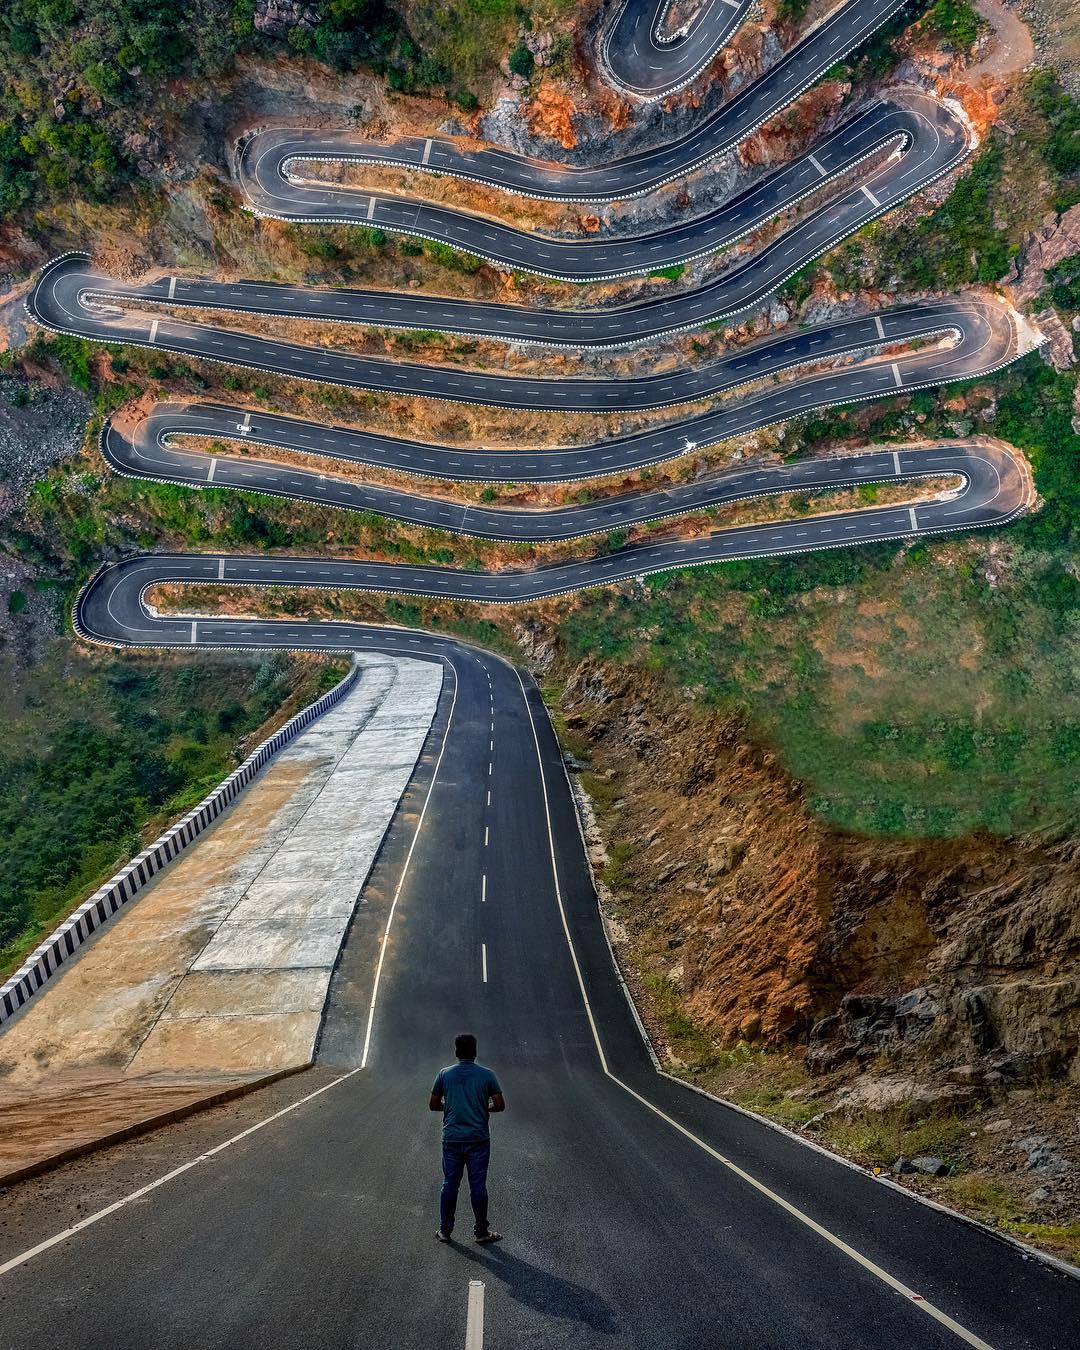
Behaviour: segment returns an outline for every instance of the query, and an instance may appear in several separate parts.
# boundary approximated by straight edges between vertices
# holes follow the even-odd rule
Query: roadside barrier
[[[79,907],[39,945],[0,990],[0,1028],[7,1022],[48,982],[87,939],[132,900],[211,825],[275,755],[320,716],[334,706],[355,686],[361,667],[355,659],[350,670],[337,685],[285,723],[193,809],[126,865]]]

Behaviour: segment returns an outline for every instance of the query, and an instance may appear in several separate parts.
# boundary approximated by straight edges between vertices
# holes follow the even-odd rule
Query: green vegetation
[[[197,665],[169,657],[85,656],[59,641],[44,665],[35,669],[33,689],[20,707],[13,707],[11,671],[7,671],[4,744],[0,754],[0,969],[9,970],[58,918],[140,848],[166,820],[187,811],[239,762],[241,742],[288,700],[292,709],[310,701],[340,678],[345,665],[293,661],[281,654],[257,660],[201,658]]]
[[[970,1131],[970,1122],[955,1114],[929,1114],[913,1119],[908,1109],[831,1115],[819,1123],[815,1132],[817,1136],[841,1153],[869,1165],[888,1167],[899,1157],[938,1156],[948,1165],[952,1160],[951,1153]]]
[[[970,48],[978,36],[983,22],[968,0],[934,0],[927,12],[922,25],[945,45],[958,50]]]
[[[698,1072],[712,1061],[714,1054],[712,1042],[684,1012],[680,992],[667,976],[653,974],[644,978],[650,993],[653,1011],[659,1016],[667,1044],[672,1054],[692,1072]]]
[[[1080,254],[1076,254],[1064,260],[1046,274],[1050,285],[1049,300],[1057,309],[1075,314],[1080,311]]]
[[[882,259],[893,271],[903,267],[905,280],[912,287],[928,289],[954,289],[966,283],[993,282],[1004,276],[1017,247],[1010,242],[1008,231],[997,224],[1002,176],[1007,151],[995,134],[942,206],[907,230],[903,243],[898,231]]]
[[[154,160],[158,147],[136,129],[175,117],[176,103],[168,82],[184,77],[207,82],[227,72],[236,53],[246,48],[269,53],[284,42],[291,51],[345,72],[366,63],[395,91],[406,93],[442,92],[466,112],[478,106],[475,85],[507,55],[522,12],[514,0],[447,0],[406,20],[390,0],[326,0],[317,7],[321,20],[314,28],[295,26],[279,39],[255,31],[253,0],[193,0],[181,7],[168,0],[9,0],[0,13],[0,219],[60,201],[73,192],[94,203],[112,202],[120,194],[145,190],[145,173],[138,168],[140,157]],[[538,21],[550,22],[568,11],[572,0],[548,0],[532,13]],[[513,51],[514,69],[531,77],[532,57],[523,45]]]
[[[676,280],[683,276],[686,269],[686,265],[682,263],[678,263],[653,270],[648,274],[651,278],[660,279]]]
[[[1071,427],[1074,378],[1056,373],[1034,355],[996,378],[997,416],[985,428],[1027,451],[1045,507],[993,540],[1003,576],[990,578],[984,560],[990,539],[979,535],[820,553],[792,559],[746,561],[654,576],[631,596],[593,590],[559,624],[570,655],[644,665],[692,692],[700,702],[746,718],[776,747],[793,776],[806,784],[812,808],[837,825],[869,833],[945,836],[984,828],[1003,833],[1075,827],[1080,818],[1080,706],[1075,683],[1075,616],[1080,608],[1080,582],[1064,563],[1080,533],[1080,439]],[[808,420],[798,440],[803,448],[909,435],[918,414],[922,435],[954,434],[940,408],[946,391],[926,392],[865,412],[831,411]]]
[[[508,65],[512,74],[517,75],[526,80],[531,80],[535,69],[535,62],[531,52],[524,42],[520,42],[510,55]]]
[[[424,241],[423,249],[433,260],[450,269],[470,275],[474,274],[484,266],[483,260],[469,253],[436,241]]]
[[[913,225],[895,226],[887,219],[873,224],[833,252],[823,263],[838,289],[899,287],[914,290],[954,290],[966,284],[995,282],[1004,278],[1024,236],[1050,210],[1063,211],[1080,200],[1080,103],[1064,92],[1051,74],[1044,71],[1030,76],[1010,106],[1010,133],[995,127],[969,168],[942,205]]]
[[[131,110],[148,99],[164,98],[166,81],[190,71],[207,77],[224,68],[236,47],[252,33],[251,7],[242,0],[195,0],[181,8],[167,0],[10,0],[0,16],[0,217],[16,212],[34,199],[55,198],[75,188],[90,201],[102,201],[133,177],[135,155],[124,144],[126,131],[136,124]]]

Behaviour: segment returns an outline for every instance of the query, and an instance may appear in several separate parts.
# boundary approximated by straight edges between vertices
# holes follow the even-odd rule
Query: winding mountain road
[[[446,664],[443,699],[419,770],[386,841],[333,982],[313,1087],[298,1086],[284,1107],[253,1106],[242,1130],[216,1116],[95,1160],[90,1198],[76,1171],[11,1199],[18,1216],[0,1229],[3,1344],[82,1347],[482,1346],[475,1305],[487,1294],[488,1343],[516,1347],[762,1348],[1060,1350],[1072,1343],[1080,1286],[1072,1277],[797,1140],[657,1074],[611,960],[557,743],[534,685],[505,661],[437,634],[343,622],[168,614],[149,605],[157,584],[340,588],[514,603],[672,568],[1008,523],[1032,503],[1031,476],[1022,458],[997,442],[951,442],[719,473],[680,485],[543,510],[465,503],[425,493],[422,480],[560,482],[625,474],[816,408],[891,395],[993,372],[1031,345],[1018,316],[989,294],[935,299],[776,335],[706,364],[632,377],[533,377],[369,358],[185,320],[182,307],[456,332],[598,352],[708,323],[758,302],[811,256],[956,166],[970,143],[956,110],[909,91],[859,109],[806,154],[708,215],[636,238],[548,239],[410,199],[317,183],[311,161],[404,165],[555,200],[602,201],[650,192],[731,148],[902,8],[900,0],[848,0],[765,74],[677,143],[592,167],[549,164],[436,136],[383,145],[328,131],[264,130],[244,143],[240,178],[252,209],[286,219],[373,224],[451,243],[507,265],[586,281],[652,271],[728,245],[780,211],[794,216],[778,239],[710,282],[580,312],[463,303],[436,297],[168,277],[144,286],[121,285],[72,254],[45,268],[27,307],[45,328],[334,384],[504,407],[605,413],[684,407],[676,421],[574,447],[454,448],[221,404],[159,405],[142,419],[108,422],[101,451],[116,473],[189,485],[253,489],[491,539],[568,540],[766,494],[944,477],[961,485],[942,498],[658,540],[532,571],[490,574],[339,559],[187,553],[133,556],[100,569],[78,598],[73,621],[87,640],[128,647],[374,649]],[[494,1212],[508,1239],[493,1251],[434,1244],[434,1141],[423,1105],[449,1035],[467,1024],[502,1075],[511,1107],[495,1133]],[[670,16],[667,0],[623,0],[603,26],[599,60],[609,79],[646,101],[683,87],[748,15],[751,0],[708,0]],[[333,476],[334,460],[410,477],[409,488]],[[281,463],[253,447],[305,457]]]
[[[73,254],[50,273],[47,290],[39,284],[32,301],[34,315],[47,322],[67,321],[90,337],[115,327],[126,305],[185,307],[412,330],[431,330],[538,345],[600,351],[633,346],[732,319],[757,306],[798,270],[876,217],[955,168],[969,153],[968,131],[962,120],[944,105],[912,91],[900,102],[868,108],[805,158],[754,185],[732,203],[700,218],[635,239],[563,242],[498,226],[495,222],[456,211],[396,203],[396,230],[450,244],[498,263],[579,282],[644,273],[717,252],[777,218],[825,186],[858,170],[859,184],[846,186],[772,241],[713,278],[684,290],[665,286],[658,295],[590,308],[543,308],[379,291],[165,277],[148,285],[123,285],[89,269]],[[378,220],[360,199],[353,221]]]
[[[661,0],[655,5],[621,2],[614,17],[605,24],[599,47],[602,65],[611,83],[647,101],[655,101],[688,85],[705,69],[754,8],[755,0],[725,0],[720,4],[707,4],[702,0],[682,8],[688,16],[677,27],[672,12],[677,0]]]

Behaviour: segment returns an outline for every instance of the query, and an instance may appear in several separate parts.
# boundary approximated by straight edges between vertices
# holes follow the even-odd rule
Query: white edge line
[[[484,1332],[484,1309],[485,1287],[484,1282],[478,1279],[473,1279],[469,1281],[465,1350],[483,1350]]]
[[[360,1065],[294,1102],[223,1141],[160,1177],[19,1254],[0,1265],[0,1276],[4,1275],[142,1198],[234,1145],[317,1098],[363,1071],[366,1066],[376,1000],[391,923],[423,825],[448,741],[458,693],[457,671],[449,657],[440,654],[440,659],[454,671],[455,681],[453,697],[440,751],[394,896],[383,936],[366,1031],[362,1061]]]
[[[994,1350],[991,1346],[881,1267],[859,1252],[703,1140],[617,1077],[608,1065],[586,990],[577,955],[569,929],[559,881],[546,777],[535,720],[522,677],[518,670],[518,679],[533,735],[544,801],[554,892],[578,985],[603,1073],[633,1098],[738,1177],[864,1269],[949,1330],[963,1342],[980,1350]]]
[[[854,1161],[772,1118],[746,1108],[695,1083],[671,1073],[663,1068],[655,1047],[642,1019],[619,962],[599,899],[596,877],[589,853],[580,798],[585,793],[571,776],[564,755],[562,767],[575,807],[578,829],[587,866],[598,900],[597,906],[612,965],[653,1066],[660,1077],[771,1130],[835,1163],[858,1173],[918,1203],[980,1232],[1010,1247],[1025,1259],[1036,1260],[1074,1279],[1080,1279],[1080,1268],[965,1213],[901,1184],[883,1173],[876,1175]]]
[[[457,671],[449,657],[443,657],[454,673],[455,682],[450,710],[440,749],[420,814],[391,904],[383,934],[372,990],[360,1064],[360,1070],[367,1066],[377,1000],[391,928],[401,894],[410,870],[411,861],[420,836],[447,746],[457,700],[459,684]]]

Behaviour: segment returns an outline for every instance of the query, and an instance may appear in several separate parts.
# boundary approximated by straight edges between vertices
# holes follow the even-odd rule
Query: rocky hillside
[[[674,1068],[722,1094],[799,1127],[864,1163],[879,1165],[954,1204],[1076,1257],[1064,1222],[1075,1209],[1080,1175],[1077,1110],[1080,1105],[1080,846],[1075,839],[970,837],[950,840],[881,840],[839,832],[811,814],[803,790],[737,718],[708,711],[638,670],[587,661],[567,671],[557,698],[604,908],[619,958],[661,1052]],[[534,651],[552,678],[560,662],[543,642]]]

